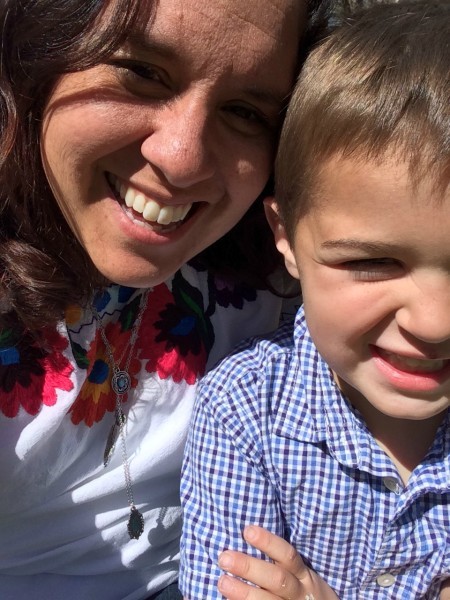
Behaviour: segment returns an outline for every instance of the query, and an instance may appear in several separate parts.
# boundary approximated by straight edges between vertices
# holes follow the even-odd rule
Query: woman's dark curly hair
[[[43,110],[55,83],[62,74],[87,69],[103,61],[123,43],[141,15],[145,14],[147,20],[154,12],[158,0],[2,0],[0,4],[1,47],[0,54],[0,327],[11,321],[33,331],[58,321],[69,304],[86,302],[98,288],[105,283],[63,217],[45,176],[40,155],[40,133]],[[259,199],[242,220],[230,233],[206,250],[198,257],[206,267],[245,280],[259,288],[268,288],[268,276],[278,264],[278,259]],[[313,0],[310,4],[312,32],[326,20],[327,1]]]

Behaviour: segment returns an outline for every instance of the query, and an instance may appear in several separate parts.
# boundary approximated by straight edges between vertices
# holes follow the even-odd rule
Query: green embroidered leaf
[[[127,331],[131,330],[137,317],[139,310],[142,295],[138,295],[137,297],[132,300],[129,304],[125,305],[119,316],[119,321],[121,325],[122,331]]]
[[[76,343],[71,341],[71,345],[74,358],[76,362],[77,366],[83,369],[87,369],[89,365],[89,362],[87,358],[87,353],[85,349],[80,345]]]

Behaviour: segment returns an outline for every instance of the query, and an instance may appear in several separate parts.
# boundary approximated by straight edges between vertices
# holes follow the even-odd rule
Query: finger
[[[258,586],[263,590],[270,592],[269,597],[272,598],[274,596],[288,600],[295,597],[299,594],[301,587],[299,580],[285,569],[275,564],[234,551],[224,551],[219,558],[219,566],[229,573],[246,580]],[[244,588],[236,583],[240,581],[237,580],[230,577],[231,581],[224,580],[227,585],[233,586],[233,590],[239,589],[239,593],[243,594]],[[255,596],[253,592],[256,589],[244,584],[246,594],[245,598],[261,598],[266,597],[261,595]]]
[[[218,588],[221,594],[228,600],[275,600],[274,595],[267,591],[250,585],[234,577],[223,575],[219,578]]]
[[[450,600],[450,579],[445,581],[444,581],[441,587],[440,598],[440,600]]]
[[[252,525],[245,528],[243,534],[245,540],[254,547],[258,549],[268,556],[277,564],[281,566],[300,580],[305,577],[309,577],[309,570],[305,565],[302,559],[294,547],[285,540],[261,527]]]

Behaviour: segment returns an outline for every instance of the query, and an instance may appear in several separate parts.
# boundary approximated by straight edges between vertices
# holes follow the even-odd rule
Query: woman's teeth
[[[145,220],[151,223],[155,223],[166,226],[183,221],[192,207],[192,203],[185,205],[174,206],[166,205],[162,205],[146,197],[146,196],[130,187],[124,185],[117,179],[109,176],[110,181],[121,198],[125,203],[127,207],[142,215]]]
[[[446,360],[418,359],[406,357],[386,351],[380,351],[380,355],[393,366],[408,372],[422,372],[426,373],[439,371],[445,367]]]

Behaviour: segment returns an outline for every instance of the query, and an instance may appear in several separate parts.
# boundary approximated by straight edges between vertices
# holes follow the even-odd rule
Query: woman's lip
[[[414,358],[387,351],[375,346],[371,346],[371,351],[376,365],[384,377],[388,379],[394,386],[403,389],[413,391],[433,391],[450,377],[450,360],[436,360],[418,358]]]

